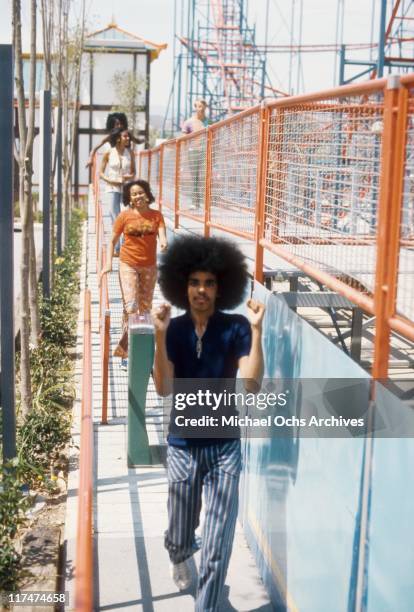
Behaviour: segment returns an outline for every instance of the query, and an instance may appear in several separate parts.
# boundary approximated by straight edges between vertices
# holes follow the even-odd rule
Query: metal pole
[[[292,0],[291,17],[291,28],[290,45],[292,50],[294,43],[294,34],[295,26],[294,22],[295,16],[295,0]],[[293,63],[294,59],[293,56],[293,52],[291,49],[290,53],[289,66],[289,80],[288,89],[289,95],[293,95],[292,88]]]
[[[56,248],[58,257],[62,252],[62,111],[59,106],[57,117],[57,129],[56,146],[57,152],[56,156],[57,162],[57,200],[56,213],[57,233]]]
[[[145,149],[149,149],[149,134],[150,112],[150,71],[151,53],[148,49],[147,53],[146,64],[146,81],[145,104]]]
[[[175,76],[176,62],[177,58],[176,43],[178,35],[177,28],[177,0],[174,0],[174,15],[173,19],[174,23],[174,27],[173,50],[173,61],[172,65],[173,71],[172,96],[171,119],[171,125],[172,129],[175,113],[175,83],[176,81]]]
[[[177,108],[176,121],[175,129],[173,124],[173,136],[175,135],[175,131],[179,131],[181,127],[181,99],[182,95],[181,91],[182,83],[182,64],[183,60],[182,58],[182,54],[180,54],[178,60],[178,94],[177,101],[178,99]]]
[[[254,276],[255,280],[263,284],[264,279],[263,270],[264,250],[259,241],[264,237],[266,184],[266,174],[268,151],[268,136],[270,112],[263,101],[260,109],[259,128],[259,157],[257,171],[257,190],[256,197],[255,242],[255,269]]]
[[[180,153],[181,143],[177,138],[176,143],[176,149],[175,172],[175,185],[174,208],[174,230],[178,229],[179,225],[179,217],[180,195]]]
[[[51,164],[51,91],[45,90],[40,92],[40,109],[39,152],[40,167],[39,170],[39,200],[42,204],[43,218],[43,253],[42,276],[43,293],[44,297],[50,297],[50,186]]]
[[[338,48],[338,45],[341,49],[343,45],[343,33],[344,11],[344,0],[339,0],[337,7],[336,24],[336,31],[335,44]],[[333,86],[335,87],[337,84],[337,59],[335,56],[334,65],[334,69]]]
[[[370,41],[371,44],[370,49],[370,56],[369,58],[371,62],[373,59],[373,52],[374,46],[373,48],[374,38],[375,11],[376,5],[376,0],[372,0],[371,13],[371,20]]]
[[[207,139],[206,162],[205,189],[205,196],[204,209],[205,213],[204,218],[204,236],[209,238],[210,234],[210,225],[209,225],[211,218],[211,197],[212,158],[213,136],[213,132],[211,128],[207,126]]]
[[[408,103],[408,94],[406,86],[400,88],[399,75],[393,75],[388,78],[387,88],[384,93],[384,126],[383,130],[381,164],[382,171],[379,188],[379,203],[377,227],[377,255],[374,296],[376,321],[372,375],[375,379],[386,378],[388,374],[390,347],[390,327],[389,320],[395,313],[396,307],[400,237],[401,229],[400,225],[403,194],[404,172],[404,159],[406,147]]]
[[[345,81],[345,45],[341,45],[340,50],[340,60],[339,81],[339,85],[343,85]]]
[[[299,9],[300,13],[299,24],[299,36],[298,45],[299,47],[297,55],[297,74],[296,93],[299,94],[300,86],[300,76],[302,69],[302,57],[300,49],[302,44],[303,22],[303,0],[300,0],[300,4]]]
[[[159,180],[158,201],[159,210],[161,213],[162,209],[163,187],[163,164],[164,150],[164,146],[162,143],[160,147],[159,176]]]
[[[381,0],[380,26],[379,31],[379,44],[378,49],[377,72],[377,77],[382,79],[383,75],[384,66],[385,48],[385,40],[386,22],[386,18],[387,0]]]
[[[186,92],[185,99],[185,118],[187,118],[191,112],[191,102],[190,105],[190,111],[188,110],[189,100],[188,92],[191,91],[192,81],[189,82],[190,62],[190,55],[191,51],[188,48],[186,56],[187,61],[186,63],[185,84],[186,82],[185,91]],[[191,36],[190,22],[191,16],[191,9],[194,3],[194,0],[188,0],[187,26],[187,39],[190,40]],[[191,79],[192,77],[191,73],[190,75]]]
[[[13,275],[14,270],[13,195],[13,146],[14,142],[13,125],[13,52],[12,45],[0,45],[0,73],[2,77],[2,84],[0,88],[0,138],[3,145],[3,153],[0,157],[0,183],[1,187],[0,202],[0,250],[1,272],[0,277],[1,365],[1,400],[3,420],[3,461],[10,459],[16,456],[15,380],[15,368],[14,297]]]

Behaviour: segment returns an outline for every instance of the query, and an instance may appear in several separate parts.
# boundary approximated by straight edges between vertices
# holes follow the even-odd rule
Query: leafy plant
[[[19,420],[17,434],[17,457],[13,462],[0,468],[0,590],[17,590],[20,575],[21,557],[15,546],[15,539],[19,529],[26,521],[25,512],[33,499],[23,494],[23,489],[56,491],[56,472],[63,467],[62,452],[70,438],[71,413],[70,408],[74,397],[73,374],[70,351],[75,341],[77,310],[75,299],[79,291],[78,273],[81,250],[81,228],[84,214],[73,210],[67,246],[61,257],[56,260],[56,272],[54,288],[50,299],[42,301],[41,308],[42,337],[38,347],[30,350],[30,361],[33,398],[33,408],[24,420]],[[16,359],[16,371],[18,376],[19,359]],[[19,395],[17,386],[17,401]]]
[[[18,528],[26,523],[25,513],[31,504],[31,499],[24,495],[22,488],[21,471],[17,458],[7,464],[2,466],[0,470],[0,591],[6,590],[16,590],[17,585],[20,574],[20,555],[14,545],[14,541]]]

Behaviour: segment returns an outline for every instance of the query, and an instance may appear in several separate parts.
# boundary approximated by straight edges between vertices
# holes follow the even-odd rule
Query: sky
[[[269,44],[281,44],[299,40],[299,31],[302,30],[302,42],[307,44],[334,43],[336,38],[336,22],[338,3],[344,3],[344,42],[363,43],[371,41],[372,11],[374,6],[375,40],[379,21],[379,10],[380,0],[269,0],[269,15],[267,33]],[[151,113],[164,115],[172,84],[174,23],[174,0],[87,0],[87,24],[90,31],[103,28],[114,18],[119,26],[131,32],[157,43],[167,43],[168,47],[151,66]],[[334,85],[335,67],[339,65],[336,57],[331,54],[307,54],[302,56],[302,70],[298,72],[298,57],[294,58],[292,71],[287,54],[272,55],[268,63],[268,70],[274,87],[287,92],[289,86],[308,92],[329,88]],[[264,43],[266,32],[266,0],[248,0],[250,24],[257,23],[257,42]],[[11,39],[11,0],[0,0],[2,18],[0,22],[0,43],[9,43]],[[23,12],[23,36],[27,49],[29,27],[28,12],[29,0],[22,0]],[[79,10],[80,0],[73,0],[74,9]],[[292,7],[295,11],[294,27],[292,33]],[[302,4],[303,8],[301,27],[299,9]],[[364,58],[370,52],[364,51]],[[183,0],[177,0],[179,6]]]

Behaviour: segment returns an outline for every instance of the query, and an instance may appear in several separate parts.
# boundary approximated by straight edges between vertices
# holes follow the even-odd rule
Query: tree
[[[15,54],[15,77],[18,107],[19,146],[17,151],[19,167],[19,197],[22,226],[21,290],[21,318],[20,322],[21,356],[20,370],[21,378],[21,402],[22,412],[25,417],[32,407],[31,379],[30,374],[30,340],[37,344],[40,329],[37,302],[37,282],[35,287],[31,286],[30,280],[31,274],[36,267],[36,259],[34,245],[32,200],[33,146],[35,131],[35,93],[36,71],[36,0],[31,0],[30,6],[31,16],[29,102],[28,120],[26,122],[25,96],[23,78],[22,43],[21,26],[21,0],[13,0],[13,34]]]
[[[28,92],[28,112],[26,116],[25,85],[23,81],[22,30],[21,25],[21,0],[13,0],[13,32],[15,55],[15,77],[18,107],[18,144],[15,154],[19,167],[19,199],[22,227],[21,296],[21,318],[20,325],[21,347],[21,404],[23,416],[26,416],[32,407],[30,367],[30,345],[37,346],[40,334],[40,324],[37,289],[36,258],[34,242],[32,185],[33,163],[33,148],[35,132],[36,44],[36,20],[37,0],[30,0],[31,27],[30,38],[30,72]],[[66,237],[70,202],[70,180],[73,163],[73,146],[76,132],[80,83],[80,64],[83,45],[85,9],[83,0],[81,22],[77,29],[80,34],[71,40],[69,36],[69,10],[72,0],[58,0],[58,29],[55,17],[56,3],[51,0],[41,0],[41,7],[45,61],[46,86],[58,92],[58,105],[64,109],[64,149],[66,200],[65,208],[66,216]],[[52,43],[54,37],[58,37],[58,45]]]
[[[70,32],[68,22],[69,0],[66,0],[67,4],[64,10],[64,36],[63,41],[64,57],[63,68],[60,79],[60,85],[62,89],[63,111],[63,197],[64,223],[64,238],[66,243],[68,234],[71,206],[71,185],[76,137],[79,115],[79,104],[81,77],[81,64],[85,33],[85,4],[83,0],[82,5],[80,22]]]
[[[55,10],[56,4],[54,0],[41,0],[42,38],[43,36],[43,52],[45,76],[45,90],[52,91],[52,77],[54,50],[53,44],[55,37],[56,26],[55,15]],[[54,272],[55,268],[54,264],[55,238],[54,228],[55,224],[55,214],[54,199],[53,195],[54,191],[55,164],[52,164],[50,180],[50,247],[51,259],[50,263],[51,279],[51,285],[53,288],[54,280]],[[54,117],[52,112],[52,125],[54,130],[53,121]]]
[[[118,101],[113,107],[113,111],[124,112],[127,116],[129,125],[132,131],[137,130],[137,114],[142,104],[140,104],[141,98],[146,89],[146,79],[143,77],[138,77],[134,71],[116,71],[113,76],[110,82],[117,95]]]

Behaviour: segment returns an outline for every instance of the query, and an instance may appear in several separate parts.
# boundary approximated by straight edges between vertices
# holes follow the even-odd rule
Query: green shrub
[[[25,513],[29,507],[31,502],[30,498],[24,495],[22,488],[21,471],[17,459],[0,468],[0,591],[16,590],[20,573],[20,555],[16,550],[14,544],[14,539],[17,533],[18,528],[26,523]]]
[[[33,488],[37,488],[41,485],[50,488],[49,476],[51,464],[59,457],[61,449],[63,450],[70,438],[70,428],[71,420],[68,411],[51,410],[47,407],[43,409],[33,409],[28,415],[18,432],[19,463],[24,471],[26,482]]]
[[[25,513],[32,499],[23,494],[23,487],[52,492],[56,490],[56,471],[62,467],[62,452],[70,438],[71,415],[70,408],[74,395],[73,370],[69,348],[74,345],[76,338],[77,305],[75,299],[79,292],[78,272],[81,252],[81,229],[84,213],[73,211],[67,246],[61,256],[56,259],[56,272],[53,292],[50,299],[41,300],[40,309],[42,336],[38,348],[31,350],[30,360],[33,400],[33,408],[24,421],[18,424],[17,435],[17,457],[11,465],[0,467],[0,590],[17,590],[20,575],[21,559],[15,548],[14,540],[20,526],[25,523]],[[19,369],[19,360],[16,358],[16,373]]]

